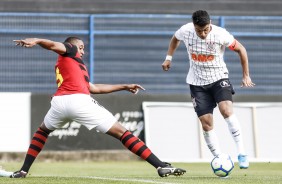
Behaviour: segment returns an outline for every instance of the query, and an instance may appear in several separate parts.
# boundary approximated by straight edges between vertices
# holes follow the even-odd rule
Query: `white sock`
[[[215,156],[220,154],[221,152],[219,145],[219,143],[216,135],[214,131],[215,130],[211,130],[209,131],[203,131],[204,138],[208,147],[213,155]]]
[[[235,114],[233,114],[224,120],[227,122],[230,133],[232,136],[235,142],[237,148],[238,154],[246,155],[243,142],[243,137],[240,124]]]

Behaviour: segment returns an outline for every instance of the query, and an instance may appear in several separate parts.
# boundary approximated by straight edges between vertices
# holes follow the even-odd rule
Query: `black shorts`
[[[215,82],[211,84],[203,86],[198,86],[190,85],[190,89],[192,101],[195,110],[198,116],[199,117],[205,114],[212,113],[213,113],[213,110],[219,102],[228,100],[229,101],[233,101],[232,96],[234,94],[235,94],[232,84],[230,83],[229,79],[222,79],[220,80]]]

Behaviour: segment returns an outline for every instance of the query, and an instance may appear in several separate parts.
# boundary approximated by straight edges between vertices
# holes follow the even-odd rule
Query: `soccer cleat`
[[[240,154],[238,156],[238,161],[240,169],[247,169],[249,166],[249,162],[247,156],[248,155],[244,155]]]
[[[157,170],[160,177],[166,177],[170,175],[173,175],[178,176],[183,175],[186,171],[186,170],[179,168],[174,168],[173,165],[172,167],[170,163],[166,163],[166,166],[164,167],[159,167]]]
[[[18,171],[14,172],[11,176],[10,174],[10,178],[25,178],[27,174],[28,173],[22,170],[20,171]]]

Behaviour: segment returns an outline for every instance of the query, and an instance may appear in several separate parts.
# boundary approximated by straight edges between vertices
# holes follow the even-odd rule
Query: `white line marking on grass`
[[[176,184],[176,183],[160,182],[155,181],[151,180],[146,180],[136,179],[120,178],[113,178],[101,177],[91,176],[88,176],[84,177],[79,177],[82,178],[89,178],[103,180],[119,181],[137,182],[149,183],[160,184]]]

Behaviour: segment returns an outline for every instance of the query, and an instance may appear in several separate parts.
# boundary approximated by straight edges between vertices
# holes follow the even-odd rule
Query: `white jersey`
[[[235,40],[233,36],[227,31],[223,28],[213,25],[211,30],[205,40],[197,36],[193,23],[189,23],[184,25],[178,30],[176,31],[175,36],[178,40],[184,41],[189,56],[190,64],[190,68],[186,80],[188,84],[199,86],[210,84],[223,78],[228,78],[228,70],[225,63],[223,58],[225,47],[229,47]]]

